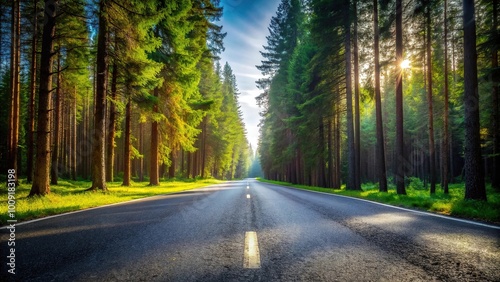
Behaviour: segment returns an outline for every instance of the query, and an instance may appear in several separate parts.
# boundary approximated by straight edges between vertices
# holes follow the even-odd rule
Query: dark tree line
[[[362,182],[378,182],[380,192],[386,192],[389,184],[394,184],[398,194],[405,194],[407,186],[414,181],[423,182],[432,195],[439,186],[448,194],[448,183],[464,181],[466,189],[465,198],[486,200],[485,180],[498,190],[498,82],[498,29],[498,0],[473,1],[395,0],[377,0],[371,1],[283,0],[271,21],[262,63],[258,68],[265,77],[256,83],[263,92],[257,99],[263,110],[259,153],[266,178],[316,186],[338,188],[345,182],[346,189],[359,190]]]

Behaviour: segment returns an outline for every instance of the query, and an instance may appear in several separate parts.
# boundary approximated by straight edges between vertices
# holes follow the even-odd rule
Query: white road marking
[[[246,189],[249,189],[249,186],[247,186]]]
[[[258,243],[257,234],[255,231],[250,231],[245,233],[245,238],[244,259],[243,267],[248,268],[255,269],[260,268],[260,255]]]
[[[247,194],[246,197],[248,199],[252,198],[251,197],[250,194]]]

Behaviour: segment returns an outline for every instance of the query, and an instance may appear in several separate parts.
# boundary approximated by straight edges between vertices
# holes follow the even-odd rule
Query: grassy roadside
[[[60,180],[58,185],[52,185],[50,194],[44,197],[36,197],[28,198],[31,185],[22,180],[20,185],[16,189],[16,203],[15,218],[18,222],[57,214],[126,201],[158,195],[169,194],[202,187],[222,182],[214,179],[206,179],[208,180],[167,181],[161,182],[160,186],[150,187],[147,182],[132,182],[130,187],[125,187],[121,186],[121,182],[112,182],[107,184],[109,191],[105,193],[101,192],[89,192],[84,190],[91,186],[91,182],[85,181],[74,181]],[[7,201],[8,195],[6,189],[1,189],[0,194],[0,226],[6,225],[8,217],[7,210]]]
[[[427,189],[414,189],[411,184],[407,189],[407,195],[397,195],[394,187],[389,186],[389,193],[380,193],[378,190],[378,184],[362,184],[363,191],[349,191],[342,187],[342,189],[333,189],[291,184],[284,182],[274,181],[258,178],[259,181],[307,190],[316,191],[347,196],[369,200],[387,204],[397,206],[421,210],[463,218],[478,220],[496,224],[500,224],[500,193],[494,191],[488,185],[487,189],[488,201],[486,202],[463,199],[464,189],[464,184],[450,184],[449,189],[449,194],[445,195],[438,184],[436,190],[436,194],[431,196]]]

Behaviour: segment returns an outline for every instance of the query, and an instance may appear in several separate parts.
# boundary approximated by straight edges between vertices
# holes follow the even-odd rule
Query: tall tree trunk
[[[69,99],[67,98],[62,101],[61,108],[61,115],[60,117],[62,120],[60,129],[62,130],[60,134],[61,134],[61,142],[62,146],[60,146],[59,159],[59,165],[61,169],[59,172],[61,174],[69,174],[69,151],[70,145],[69,132],[70,114],[71,114],[70,110],[71,108],[69,104]]]
[[[72,109],[70,117],[71,118],[70,129],[71,148],[70,159],[70,169],[71,179],[76,181],[76,162],[77,156],[76,152],[77,144],[76,134],[77,124],[76,116],[77,112],[77,94],[76,87],[75,85],[74,91],[74,95],[71,101],[71,105]]]
[[[494,72],[492,79],[493,82],[492,93],[493,102],[492,103],[493,108],[492,115],[493,127],[492,125],[493,139],[493,155],[491,184],[496,190],[500,190],[500,174],[497,172],[500,171],[500,96],[499,90],[500,76],[500,70],[498,70],[498,49],[499,45],[498,41],[492,51],[492,68]],[[492,30],[494,37],[498,40],[499,36],[498,26],[499,28],[498,19],[498,0],[492,0],[493,10],[493,21]]]
[[[131,170],[131,162],[130,153],[131,141],[130,143],[131,137],[131,100],[129,96],[126,106],[125,126],[124,159],[124,173],[122,186],[130,186]]]
[[[171,164],[168,171],[168,177],[171,179],[175,178],[176,159],[176,154],[173,149],[170,153],[170,156]]]
[[[379,44],[379,35],[378,12],[378,0],[373,0],[374,10],[374,62],[375,99],[376,113],[376,164],[377,176],[379,183],[379,192],[387,192],[388,190],[387,186],[386,167],[385,158],[384,137],[382,115],[382,105],[381,100],[380,79]]]
[[[334,181],[333,179],[335,171],[334,172],[333,155],[332,141],[333,143],[332,136],[332,117],[328,117],[327,128],[327,136],[328,156],[328,177],[327,184],[329,188],[335,187],[334,186]]]
[[[89,190],[94,190],[99,189],[105,191],[107,190],[105,178],[105,122],[106,100],[108,73],[108,39],[109,35],[108,30],[108,20],[107,5],[105,0],[101,0],[99,6],[100,6],[99,19],[99,30],[97,48],[97,70],[95,102],[94,125],[94,132],[92,156],[92,186]]]
[[[192,159],[192,154],[191,152],[187,152],[187,169],[186,178],[191,178]],[[223,176],[224,178],[224,173]]]
[[[429,151],[430,191],[431,195],[435,193],[436,181],[436,172],[435,149],[434,133],[433,112],[433,95],[432,90],[433,85],[432,80],[432,67],[431,44],[432,46],[431,37],[431,15],[430,6],[427,6],[425,14],[426,20],[426,45],[427,73],[426,71],[427,79],[427,91],[428,113],[428,123],[429,145]]]
[[[354,16],[353,23],[354,21],[353,40],[353,53],[354,75],[354,84],[355,94],[354,98],[355,118],[354,128],[355,142],[355,190],[361,190],[361,173],[360,160],[361,148],[360,144],[361,140],[360,135],[360,99],[359,76],[359,65],[358,30],[358,26],[357,22],[358,20],[357,1],[353,1]]]
[[[441,156],[442,160],[441,159],[443,169],[442,184],[445,195],[449,193],[448,184],[448,178],[449,172],[448,168],[449,158],[449,128],[448,130],[449,124],[448,120],[449,114],[449,92],[448,69],[448,27],[447,6],[448,0],[444,0],[444,98],[443,129],[443,143]]]
[[[9,115],[9,125],[8,148],[8,167],[17,170],[16,177],[19,175],[18,164],[19,117],[20,97],[20,45],[20,0],[13,0],[12,5],[11,32],[11,78],[10,85],[11,101]]]
[[[297,184],[304,184],[304,180],[303,177],[304,173],[302,164],[302,160],[300,146],[297,146],[295,150],[295,159],[294,168],[296,172],[296,178]]]
[[[340,189],[342,180],[341,175],[341,148],[340,117],[340,106],[337,102],[336,106],[335,117],[335,143],[334,147],[336,148],[335,157],[335,181],[334,188],[336,189]]]
[[[348,149],[348,179],[346,189],[351,190],[357,190],[356,181],[355,150],[355,145],[353,123],[352,89],[351,60],[351,39],[350,24],[351,26],[350,17],[350,1],[348,0],[343,2],[345,6],[344,17],[345,41],[344,43],[346,71],[345,75],[346,83],[346,95],[347,117],[346,121]]]
[[[117,79],[118,73],[116,61],[113,65],[111,87],[111,101],[109,104],[109,127],[107,139],[106,162],[106,181],[114,181],[114,174],[113,176],[114,169],[114,160],[115,156],[114,152],[115,148],[115,141],[116,119],[116,109],[115,105],[117,101]]]
[[[150,181],[149,186],[155,186],[159,185],[159,152],[158,154],[159,146],[159,141],[158,124],[157,120],[152,122],[151,132],[150,165]],[[158,114],[158,105],[155,104],[153,107],[153,112]],[[154,88],[154,96],[158,98],[158,88]]]
[[[32,183],[33,173],[34,144],[35,108],[36,84],[37,56],[37,52],[38,22],[37,16],[38,12],[37,5],[38,0],[33,0],[34,9],[33,22],[33,29],[31,51],[31,57],[30,80],[30,92],[28,110],[28,124],[27,137],[28,141],[27,148],[27,182]]]
[[[199,161],[198,154],[199,156],[199,151],[195,151],[194,153],[193,151],[193,178],[195,178],[199,175],[198,172],[198,165]],[[234,157],[234,153],[233,151],[233,155]],[[197,143],[199,142],[195,142]],[[195,144],[197,145],[199,144]],[[197,147],[199,146],[195,146]]]
[[[474,0],[463,0],[463,17],[464,39],[464,105],[465,113],[464,117],[465,133],[464,165],[465,183],[465,199],[469,199],[486,200],[486,192],[482,167],[482,161],[480,143],[480,124],[477,67],[476,36],[475,13]]]
[[[181,159],[181,175],[184,177],[186,177],[185,172],[184,174],[185,166],[185,156],[184,151],[181,147],[180,151]],[[214,162],[214,171],[216,167],[216,162]]]
[[[405,165],[407,161],[404,155],[404,140],[403,133],[404,135],[403,118],[403,80],[402,73],[403,75],[401,64],[403,60],[403,45],[402,8],[402,0],[396,0],[396,65],[397,72],[396,87],[396,159],[395,161],[396,165],[396,173],[395,177],[397,194],[406,194],[405,183]]]
[[[325,142],[324,141],[324,125],[323,118],[320,118],[319,123],[319,150],[320,152],[318,162],[318,177],[317,181],[318,186],[323,187],[327,187],[326,182],[326,169],[324,157]]]
[[[53,135],[54,139],[52,143],[52,152],[51,159],[52,157],[51,172],[51,185],[58,185],[59,163],[59,150],[60,138],[60,133],[61,125],[60,127],[62,105],[61,92],[61,77],[60,58],[61,54],[59,52],[58,56],[57,67],[57,82],[55,98],[55,103],[53,113],[54,113],[53,122]]]
[[[50,121],[52,81],[53,49],[53,41],[55,33],[56,11],[58,4],[58,0],[45,0],[45,11],[42,41],[42,47],[40,61],[40,75],[38,105],[38,114],[36,152],[35,166],[33,182],[29,196],[38,195],[44,195],[50,193],[49,175],[50,169]]]
[[[89,129],[89,118],[88,101],[89,91],[88,89],[84,98],[84,103],[82,116],[83,118],[83,129],[80,135],[82,137],[79,139],[84,141],[79,143],[81,144],[80,149],[81,154],[79,154],[79,163],[81,163],[81,175],[86,179],[88,178],[87,169],[87,157],[90,145],[88,141],[90,141],[88,137],[89,136],[88,131],[89,133],[88,127]],[[82,152],[86,152],[85,154]]]
[[[141,154],[144,155],[144,139],[143,135],[144,129],[144,123],[140,122],[139,125],[139,149]],[[140,157],[139,160],[139,180],[140,182],[144,181],[144,157]]]
[[[205,178],[205,173],[206,159],[207,151],[206,153],[207,148],[207,144],[206,146],[207,140],[207,119],[206,115],[203,119],[202,132],[202,152],[201,171],[201,178]]]

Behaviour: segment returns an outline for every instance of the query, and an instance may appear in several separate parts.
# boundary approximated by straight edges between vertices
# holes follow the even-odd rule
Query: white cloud
[[[258,126],[260,119],[260,110],[256,103],[255,97],[259,95],[260,91],[256,86],[255,81],[262,77],[261,72],[257,70],[256,65],[261,65],[262,55],[258,52],[263,50],[262,46],[267,43],[266,37],[269,33],[267,28],[269,25],[271,17],[275,15],[279,0],[269,1],[271,0],[223,0],[222,3],[225,6],[224,15],[222,19],[223,31],[228,33],[225,39],[225,47],[226,51],[221,55],[221,63],[223,64],[227,61],[233,70],[235,75],[240,93],[239,100],[243,116],[247,131],[247,137],[254,150],[257,148],[258,135],[259,133]]]

